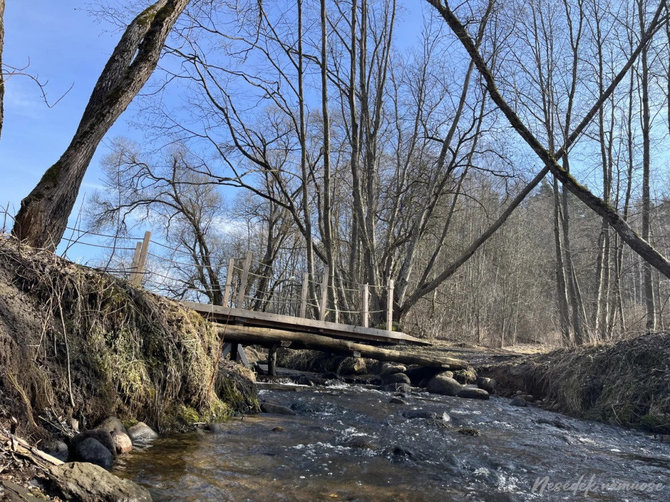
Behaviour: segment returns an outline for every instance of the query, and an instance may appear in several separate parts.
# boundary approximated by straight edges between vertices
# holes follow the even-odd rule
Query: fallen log
[[[234,325],[225,325],[216,324],[219,335],[224,337],[225,341],[250,345],[259,345],[269,347],[280,345],[280,346],[294,349],[310,349],[337,352],[384,361],[392,361],[407,364],[416,364],[426,367],[439,368],[447,370],[467,369],[468,363],[459,359],[448,357],[437,358],[388,349],[310,333],[289,331],[269,328]]]

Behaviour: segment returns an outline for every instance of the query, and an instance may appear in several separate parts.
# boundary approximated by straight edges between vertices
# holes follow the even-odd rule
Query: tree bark
[[[651,124],[649,101],[649,81],[648,48],[644,47],[641,54],[641,71],[640,78],[642,109],[641,125],[643,144],[643,170],[642,193],[642,224],[641,233],[644,240],[649,241],[650,237],[650,137]],[[643,282],[646,311],[646,327],[648,331],[653,331],[656,325],[654,295],[651,265],[646,260],[643,264]],[[638,0],[638,9],[641,32],[645,32],[645,15],[644,8],[646,4],[643,0]]]
[[[159,0],[143,11],[129,24],[111,56],[97,82],[73,139],[61,158],[47,170],[32,192],[23,200],[12,231],[13,235],[30,246],[55,250],[65,231],[68,219],[77,197],[83,178],[98,145],[109,129],[141,89],[155,69],[166,39],[175,22],[191,0]]]

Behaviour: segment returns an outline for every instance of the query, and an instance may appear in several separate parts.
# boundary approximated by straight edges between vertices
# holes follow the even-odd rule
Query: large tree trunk
[[[129,25],[108,61],[95,87],[77,130],[70,144],[60,159],[48,169],[34,189],[22,202],[12,232],[18,238],[30,246],[55,250],[63,235],[85,173],[99,143],[109,129],[141,89],[155,69],[166,39],[176,20],[191,0],[159,0],[139,14]]]
[[[651,124],[649,102],[649,83],[648,50],[645,46],[641,54],[641,70],[640,77],[642,108],[641,126],[643,141],[643,171],[642,194],[642,238],[649,242],[650,236],[650,137]],[[655,328],[655,310],[651,263],[644,261],[643,266],[644,293],[646,309],[646,329],[652,332]],[[645,2],[638,0],[639,19],[642,33],[644,33],[645,27],[644,10]]]

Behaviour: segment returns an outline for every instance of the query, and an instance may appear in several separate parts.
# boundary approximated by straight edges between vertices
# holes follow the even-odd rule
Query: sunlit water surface
[[[547,500],[670,501],[670,446],[642,433],[571,418],[532,407],[522,408],[511,406],[509,400],[501,398],[480,401],[423,394],[404,398],[407,404],[390,404],[391,394],[367,388],[338,386],[334,387],[261,391],[261,399],[292,408],[297,415],[263,415],[230,421],[217,433],[204,431],[161,438],[148,449],[131,453],[115,468],[115,472],[148,488],[155,500],[302,501],[336,500],[359,501],[434,501],[465,500],[486,501]]]

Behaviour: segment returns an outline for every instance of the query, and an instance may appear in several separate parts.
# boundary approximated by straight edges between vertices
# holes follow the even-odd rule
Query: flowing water
[[[130,453],[115,472],[148,488],[155,500],[304,501],[337,500],[360,501],[438,501],[461,500],[488,501],[545,500],[670,501],[670,446],[646,434],[598,423],[584,421],[532,407],[513,407],[508,399],[492,397],[488,402],[420,393],[403,398],[407,404],[390,403],[392,394],[357,386],[293,387],[288,390],[262,390],[260,399],[292,408],[297,415],[264,414],[224,423],[216,432],[203,431],[160,438],[147,450]]]

